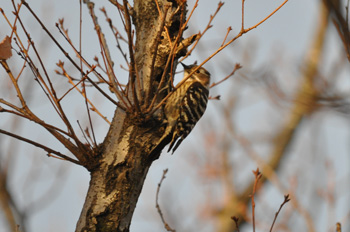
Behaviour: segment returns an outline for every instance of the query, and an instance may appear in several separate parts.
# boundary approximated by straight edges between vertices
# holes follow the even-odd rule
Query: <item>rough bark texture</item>
[[[152,117],[145,121],[140,115],[125,112],[117,108],[110,129],[100,149],[97,159],[99,163],[91,172],[90,184],[85,203],[75,231],[129,231],[131,219],[147,173],[152,161],[160,155],[158,154],[150,159],[149,153],[162,135],[163,127],[157,120]],[[146,108],[148,103],[143,96],[153,96],[163,72],[170,72],[165,70],[165,65],[171,50],[168,40],[163,31],[162,35],[156,43],[158,31],[162,29],[160,17],[154,0],[135,0],[132,15],[136,31],[135,59],[137,72],[141,80],[141,87],[138,92],[142,109]],[[158,0],[161,10],[168,8],[166,24],[172,40],[176,38],[179,27],[185,18],[185,7],[173,14],[178,7],[176,1]],[[152,61],[156,46],[157,50],[156,60]],[[153,72],[150,70],[153,62],[155,67]]]

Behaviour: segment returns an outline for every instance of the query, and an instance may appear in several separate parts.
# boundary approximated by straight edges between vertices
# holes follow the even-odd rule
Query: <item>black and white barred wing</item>
[[[173,153],[181,143],[188,135],[205,112],[207,105],[209,92],[208,89],[198,82],[194,82],[188,89],[187,92],[180,103],[180,110],[179,114],[180,114],[174,129],[174,133],[169,147],[168,152],[173,148]]]

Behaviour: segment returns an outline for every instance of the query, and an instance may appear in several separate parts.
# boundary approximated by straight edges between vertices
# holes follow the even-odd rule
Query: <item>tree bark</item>
[[[139,75],[141,86],[137,85],[137,95],[140,100],[141,115],[134,112],[125,112],[120,109],[116,110],[110,129],[103,143],[98,149],[96,160],[98,164],[91,171],[91,180],[83,209],[76,228],[76,232],[89,231],[129,231],[132,216],[149,168],[153,160],[159,157],[160,151],[154,156],[150,157],[150,152],[161,137],[164,129],[158,116],[142,114],[142,110],[146,109],[150,102],[146,99],[153,99],[161,77],[165,71],[167,81],[171,70],[165,68],[171,49],[171,45],[163,28],[164,27],[154,0],[135,0],[131,13],[136,32],[136,40],[134,53],[136,67],[135,74]],[[165,24],[173,44],[181,25],[185,22],[186,6],[179,7],[176,1],[158,0],[162,14],[167,13]],[[172,62],[176,63],[176,57]]]

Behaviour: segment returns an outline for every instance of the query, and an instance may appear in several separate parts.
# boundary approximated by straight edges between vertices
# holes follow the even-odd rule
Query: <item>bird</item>
[[[184,78],[175,88],[167,100],[164,107],[164,113],[167,126],[161,140],[171,141],[167,152],[172,151],[172,155],[183,141],[190,133],[205,112],[207,106],[209,94],[210,73],[206,69],[195,64],[191,65],[186,65],[181,63],[184,68]],[[195,72],[191,75],[190,75],[193,71]]]

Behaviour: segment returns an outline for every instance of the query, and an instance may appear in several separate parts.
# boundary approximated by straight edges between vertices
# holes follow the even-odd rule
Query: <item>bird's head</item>
[[[210,74],[205,68],[201,67],[195,71],[189,79],[195,80],[199,82],[204,86],[208,88],[209,87],[210,79]],[[184,68],[184,77],[188,76],[188,75],[198,67],[199,66],[195,64],[191,65],[186,65],[182,63],[181,63]]]

